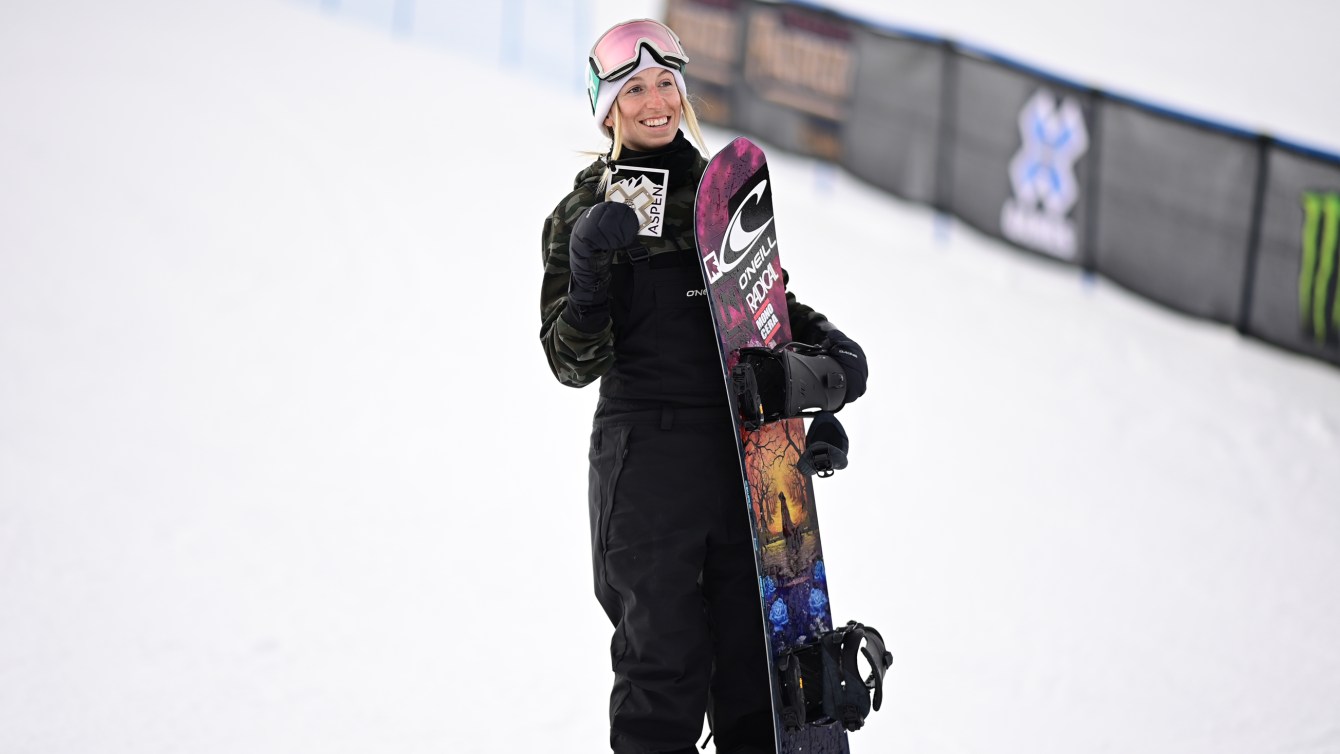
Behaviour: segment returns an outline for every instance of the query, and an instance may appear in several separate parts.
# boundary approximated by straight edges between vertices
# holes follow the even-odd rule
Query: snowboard
[[[745,138],[737,138],[710,160],[699,185],[695,205],[695,231],[732,414],[737,426],[736,438],[746,502],[753,527],[753,542],[770,667],[774,720],[779,754],[848,754],[847,731],[838,722],[810,723],[797,730],[787,730],[782,718],[781,681],[777,668],[782,651],[799,647],[833,628],[812,480],[795,467],[805,448],[805,425],[800,417],[776,421],[752,430],[745,427],[731,375],[743,347],[774,347],[790,341],[791,333],[771,198],[771,187],[764,151]]]

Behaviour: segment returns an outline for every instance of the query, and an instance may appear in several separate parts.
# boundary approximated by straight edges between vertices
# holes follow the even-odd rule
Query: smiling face
[[[682,113],[680,93],[673,74],[665,68],[648,68],[625,81],[614,103],[619,112],[623,143],[633,150],[650,151],[669,144],[678,132]],[[606,118],[605,125],[610,128],[615,127],[612,115]]]

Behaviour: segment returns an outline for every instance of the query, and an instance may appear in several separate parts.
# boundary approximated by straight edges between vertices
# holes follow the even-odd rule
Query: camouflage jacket
[[[544,267],[540,299],[541,319],[540,339],[552,372],[560,383],[573,387],[585,387],[609,371],[619,353],[612,321],[596,332],[586,332],[576,327],[564,317],[569,283],[569,241],[573,224],[587,208],[604,199],[598,192],[606,164],[603,158],[595,161],[577,174],[572,191],[563,198],[544,222],[542,237],[542,260]],[[696,247],[693,226],[693,205],[698,183],[707,161],[697,155],[688,179],[672,185],[666,201],[665,232],[662,238],[639,237],[652,255]],[[798,302],[793,294],[787,292],[788,311],[794,340],[818,344],[833,327],[823,315]],[[627,257],[616,253],[612,264],[629,264]]]

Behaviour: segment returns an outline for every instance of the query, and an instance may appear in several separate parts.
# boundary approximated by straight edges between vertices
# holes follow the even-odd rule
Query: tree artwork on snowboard
[[[804,437],[802,420],[796,419],[769,424],[757,431],[741,432],[755,529],[757,537],[768,620],[773,636],[774,652],[798,644],[832,627],[827,608],[828,600],[811,480],[797,470],[796,465],[803,451]]]

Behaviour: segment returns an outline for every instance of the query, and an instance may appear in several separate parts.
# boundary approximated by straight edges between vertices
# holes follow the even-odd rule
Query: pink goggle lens
[[[636,65],[642,48],[646,47],[658,61],[675,70],[681,70],[689,59],[676,35],[665,25],[651,19],[641,19],[616,25],[600,37],[592,48],[589,57],[591,68],[596,78],[606,81],[624,74]]]

